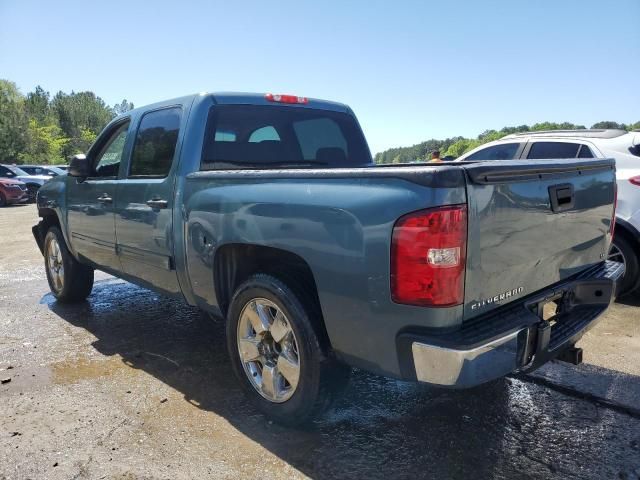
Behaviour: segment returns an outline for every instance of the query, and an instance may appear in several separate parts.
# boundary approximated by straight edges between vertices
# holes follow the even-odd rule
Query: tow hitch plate
[[[539,318],[540,322],[529,328],[525,346],[521,356],[525,371],[532,370],[551,359],[559,356],[563,360],[576,364],[581,362],[582,352],[574,347],[576,334],[584,331],[581,325],[581,318],[593,318],[603,311],[614,298],[614,282],[608,279],[598,279],[571,283],[556,291],[549,293],[542,297],[533,298],[526,304],[527,308]]]

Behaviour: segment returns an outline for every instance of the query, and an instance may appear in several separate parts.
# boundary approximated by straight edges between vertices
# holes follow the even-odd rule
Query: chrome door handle
[[[168,203],[167,200],[163,200],[158,198],[154,198],[152,199],[147,201],[146,204],[152,208],[155,209],[164,209],[168,207]]]
[[[113,201],[112,197],[108,196],[109,195],[105,193],[96,199],[101,203],[104,204],[111,204]]]

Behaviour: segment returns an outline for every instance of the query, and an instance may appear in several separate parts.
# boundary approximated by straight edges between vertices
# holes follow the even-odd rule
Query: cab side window
[[[118,126],[104,144],[95,158],[92,177],[117,177],[119,168],[122,159],[129,126],[129,120]]]
[[[182,111],[180,107],[173,107],[147,113],[142,117],[133,148],[129,177],[167,177],[172,165],[179,133]]]
[[[503,144],[495,145],[481,150],[464,159],[466,160],[511,160],[516,159],[516,156],[521,145],[520,143],[505,143]]]

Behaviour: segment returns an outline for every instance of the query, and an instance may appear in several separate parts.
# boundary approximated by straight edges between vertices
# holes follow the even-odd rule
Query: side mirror
[[[84,154],[77,154],[72,157],[70,161],[70,167],[69,165],[68,175],[74,177],[85,178],[90,176],[90,167],[89,162]]]

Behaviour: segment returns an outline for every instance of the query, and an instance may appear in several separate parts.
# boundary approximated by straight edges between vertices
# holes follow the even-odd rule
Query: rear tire
[[[68,250],[62,233],[58,227],[54,226],[47,231],[44,243],[44,254],[46,275],[51,291],[58,301],[66,303],[79,302],[85,300],[91,293],[94,280],[94,270],[90,267],[79,263]]]
[[[233,369],[247,395],[261,412],[281,424],[294,425],[305,423],[328,409],[347,384],[350,374],[350,369],[329,356],[321,347],[319,328],[320,321],[311,305],[303,303],[298,295],[282,281],[269,275],[259,274],[250,278],[237,289],[230,304],[227,321],[227,345]]]
[[[638,277],[640,270],[640,261],[632,243],[627,238],[624,234],[617,232],[610,250],[608,259],[624,263],[625,267],[625,274],[619,285],[618,297],[631,293],[637,289],[638,285]]]
[[[0,192],[0,208],[7,206],[7,202],[5,197],[3,193]]]

